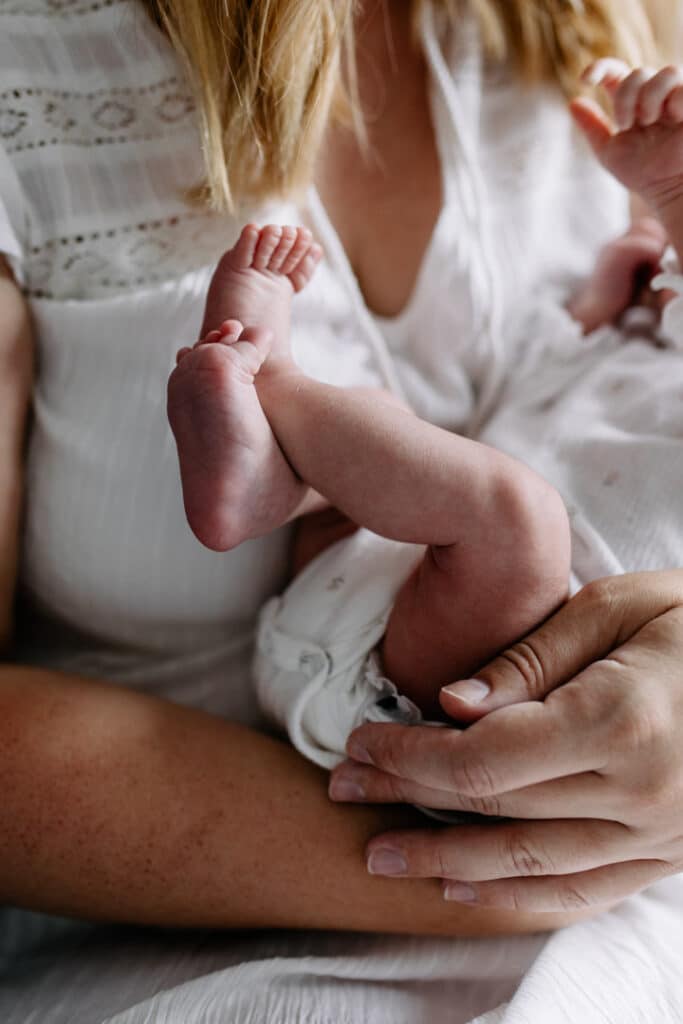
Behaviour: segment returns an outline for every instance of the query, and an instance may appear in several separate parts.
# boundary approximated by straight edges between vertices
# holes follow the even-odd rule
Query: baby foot
[[[246,225],[234,247],[221,258],[209,286],[201,339],[194,347],[181,349],[168,386],[168,416],[178,449],[185,510],[191,527],[200,541],[213,550],[228,550],[248,539],[268,533],[290,519],[304,499],[307,489],[289,466],[266,419],[256,393],[255,380],[267,358],[269,373],[292,366],[289,353],[289,315],[292,296],[307,284],[323,252],[306,228]]]
[[[204,336],[228,318],[239,320],[246,328],[257,327],[272,332],[271,361],[289,357],[289,316],[292,296],[306,285],[322,255],[322,248],[313,241],[311,233],[307,228],[269,225],[261,229],[250,223],[242,231],[236,245],[222,257],[214,273],[208,292],[201,335]]]
[[[228,320],[192,347],[181,349],[168,384],[168,417],[177,444],[185,510],[190,526],[199,540],[212,550],[225,551],[246,540],[272,531],[290,518],[302,501],[307,489],[288,464],[272,432],[256,394],[254,380],[270,352],[273,336],[271,328],[258,327],[244,328],[238,320]]]

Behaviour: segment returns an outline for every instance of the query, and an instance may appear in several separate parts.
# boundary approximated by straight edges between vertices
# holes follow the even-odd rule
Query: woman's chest
[[[330,126],[318,165],[316,182],[319,194],[338,235],[370,309],[380,315],[393,316],[401,311],[408,301],[441,208],[443,197],[441,166],[434,129],[427,69],[422,55],[399,18],[391,40],[401,72],[384,53],[380,42],[375,41],[377,61],[373,68],[359,67],[361,101],[366,137],[363,141],[350,128],[336,125]]]
[[[392,146],[387,146],[384,154],[378,154],[371,165],[362,166],[362,155],[348,151],[353,147],[342,147],[337,151],[334,169],[325,175],[320,194],[346,252],[368,306],[374,312],[383,316],[395,316],[404,308],[411,293],[441,206],[441,188],[438,161],[430,159],[429,146],[425,147],[426,156],[419,157],[419,146],[413,150],[414,142],[407,132],[402,138],[404,152],[391,153]]]

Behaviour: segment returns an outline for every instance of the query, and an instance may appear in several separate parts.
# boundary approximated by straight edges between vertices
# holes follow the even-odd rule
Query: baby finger
[[[649,126],[654,124],[661,118],[668,99],[675,89],[683,85],[683,75],[678,67],[668,66],[659,71],[643,86],[638,97],[635,109],[635,121],[642,126]]]
[[[664,112],[668,120],[675,123],[679,123],[683,122],[683,83],[672,90],[664,103]]]
[[[642,68],[634,71],[621,83],[613,96],[614,110],[614,115],[617,126],[620,131],[630,130],[634,125],[636,117],[636,111],[642,91],[650,79],[654,77],[654,73],[648,69]]]
[[[601,86],[611,91],[617,88],[630,74],[632,69],[624,62],[615,58],[603,58],[588,66],[581,77],[586,84],[594,86]]]

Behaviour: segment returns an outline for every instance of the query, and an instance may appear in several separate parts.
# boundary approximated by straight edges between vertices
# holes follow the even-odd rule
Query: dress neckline
[[[429,95],[434,135],[441,166],[442,188],[442,207],[437,217],[410,295],[400,313],[390,317],[381,317],[370,310],[340,239],[315,187],[309,189],[308,209],[311,225],[318,234],[331,269],[338,277],[348,296],[360,331],[365,338],[386,387],[400,397],[406,398],[394,356],[395,342],[404,336],[406,324],[421,306],[423,295],[446,230],[453,236],[453,223],[458,223],[457,234],[449,239],[449,245],[461,245],[465,239],[476,240],[478,271],[487,283],[489,307],[482,330],[489,334],[492,352],[492,367],[481,387],[480,406],[484,414],[497,395],[502,371],[502,304],[501,289],[495,275],[496,265],[494,247],[490,235],[487,188],[482,178],[479,153],[479,127],[482,71],[479,33],[475,20],[466,16],[459,22],[456,36],[450,33],[448,17],[428,0],[422,7],[421,32],[429,77]],[[454,78],[453,67],[459,70]]]
[[[454,168],[454,150],[440,106],[442,100],[440,88],[426,46],[425,57],[428,79],[428,102],[440,170],[441,205],[434,222],[407,299],[398,313],[387,316],[378,313],[370,308],[338,233],[315,186],[309,190],[309,207],[322,244],[355,294],[356,301],[361,304],[368,318],[381,329],[397,330],[405,323],[411,320],[420,302],[444,230],[449,220],[448,214],[455,202]],[[423,38],[427,29],[423,25]]]

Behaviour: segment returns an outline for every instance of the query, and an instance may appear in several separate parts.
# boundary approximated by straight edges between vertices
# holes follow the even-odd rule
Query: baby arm
[[[600,252],[593,272],[570,299],[567,308],[571,316],[581,324],[586,335],[606,324],[617,321],[627,308],[635,302],[642,303],[646,297],[651,301],[653,293],[647,291],[649,282],[658,271],[668,242],[667,230],[652,214],[641,209],[633,211],[634,218],[629,228],[624,234],[607,244]]]

